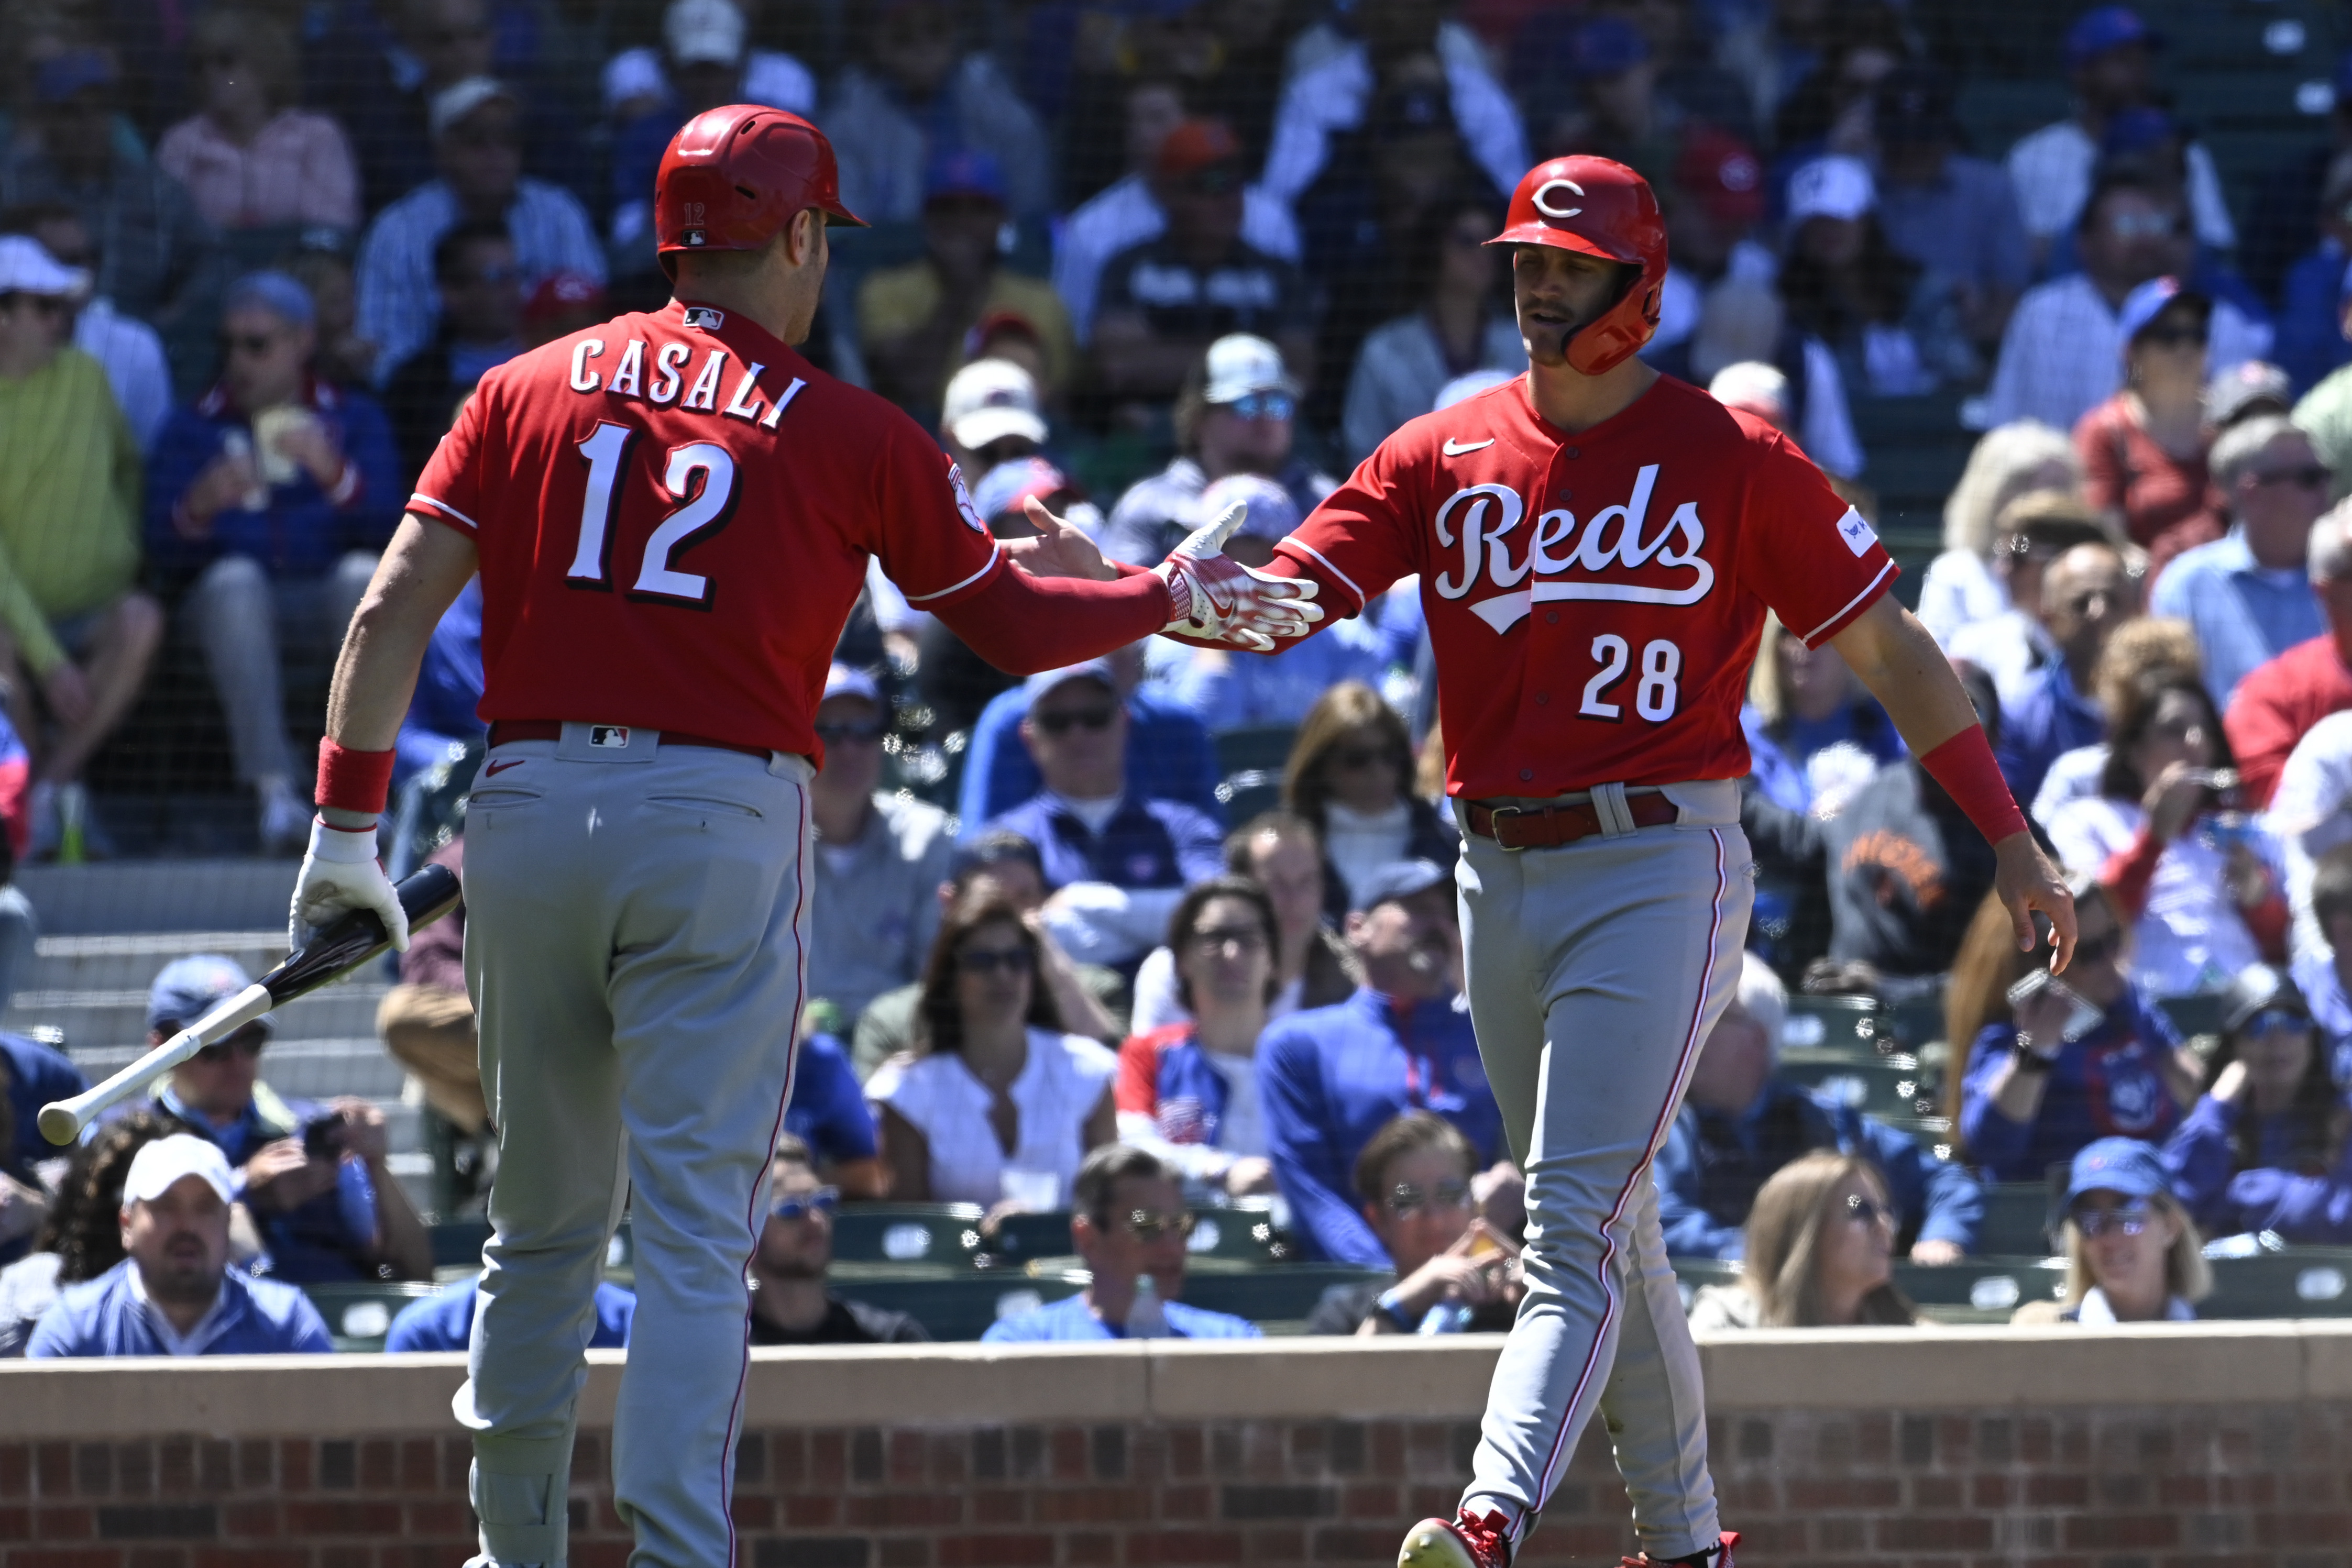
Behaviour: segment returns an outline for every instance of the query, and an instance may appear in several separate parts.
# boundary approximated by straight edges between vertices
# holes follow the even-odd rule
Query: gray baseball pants
[[[1735,783],[1668,786],[1681,816],[1676,823],[1591,837],[1557,849],[1512,852],[1469,834],[1458,874],[1471,1005],[1485,1068],[1528,1184],[1527,1296],[1495,1374],[1465,1507],[1504,1512],[1516,1547],[1552,1493],[1595,1406],[1605,1419],[1644,1551],[1660,1559],[1706,1549],[1718,1538],[1699,1367],[1663,1240],[1651,1171],[1706,1035],[1736,992],[1752,895],[1751,853],[1740,828]]]
[[[452,1406],[476,1440],[470,1497],[481,1521],[479,1565],[559,1564],[566,1560],[567,1483],[593,1300],[609,1238],[630,1193],[638,1300],[613,1437],[615,1506],[636,1537],[631,1568],[729,1568],[735,1552],[730,1491],[750,1340],[746,1268],[764,1218],[765,1179],[790,1087],[794,1026],[803,1000],[810,875],[805,759],[657,744],[655,731],[628,730],[625,745],[593,745],[590,726],[567,723],[562,740],[515,742],[490,749],[467,806],[466,967],[478,1018],[482,1083],[501,1152],[467,1377]]]

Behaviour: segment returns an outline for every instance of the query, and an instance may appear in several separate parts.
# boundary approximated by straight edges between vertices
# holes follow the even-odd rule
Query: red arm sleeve
[[[1118,1112],[1150,1114],[1156,1112],[1156,1035],[1138,1035],[1129,1037],[1120,1047],[1118,1074],[1115,1084],[1115,1105]]]
[[[2084,498],[2093,511],[2122,513],[2125,504],[2125,487],[2127,478],[2119,462],[2122,434],[2114,423],[2117,411],[2112,402],[2089,411],[2078,422],[2071,437],[2084,476]]]
[[[2099,870],[2098,882],[2108,891],[2121,920],[2136,921],[2145,909],[2152,880],[2166,846],[2144,825],[2130,845],[2110,856]]]
[[[1100,655],[1160,631],[1171,613],[1166,586],[1155,574],[1143,571],[1108,582],[1034,577],[1006,563],[992,573],[977,591],[937,609],[939,618],[986,661],[1009,674],[1024,674],[1057,668]]]
[[[2257,809],[2266,808],[2276,788],[2283,767],[2299,737],[2290,718],[2270,699],[2267,691],[2247,689],[2258,684],[2252,675],[2241,685],[2222,721],[2241,777],[2244,799]]]

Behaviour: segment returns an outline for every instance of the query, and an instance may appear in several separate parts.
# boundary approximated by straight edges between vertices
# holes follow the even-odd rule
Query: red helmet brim
[[[1537,221],[1508,226],[1485,243],[1495,246],[1529,244],[1548,246],[1591,256],[1600,259],[1636,266],[1642,266],[1641,256],[1619,254],[1607,249],[1586,236]]]

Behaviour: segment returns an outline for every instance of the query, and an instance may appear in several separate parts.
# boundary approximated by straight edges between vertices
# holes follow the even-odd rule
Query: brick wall
[[[775,1419],[801,1383],[814,1411],[852,1408],[843,1390],[895,1386],[869,1360],[815,1373],[763,1362],[738,1467],[745,1568],[965,1568],[968,1564],[1391,1563],[1403,1527],[1426,1511],[1450,1511],[1466,1472],[1481,1379],[1438,1420],[1395,1416],[1172,1418],[1150,1410],[1199,1400],[1174,1385],[1150,1388],[1131,1419],[1055,1419],[1035,1414],[1068,1370],[1005,1360],[986,1370],[1013,1417],[1005,1424],[906,1410],[907,1426],[822,1427]],[[2226,1343],[2214,1377],[2184,1380],[2151,1365],[2139,1390],[2179,1404],[2084,1403],[2079,1388],[2040,1412],[2000,1396],[1997,1350],[1985,1374],[1986,1402],[1868,1408],[1850,1384],[1822,1383],[1822,1405],[1724,1408],[1712,1418],[1710,1438],[1727,1523],[1748,1532],[1747,1568],[1872,1563],[1913,1568],[2342,1568],[2352,1563],[2352,1395],[2329,1386],[2352,1375],[2352,1342],[2339,1366],[2285,1396],[2211,1398],[2231,1377]],[[211,1413],[215,1436],[29,1436],[10,1404],[30,1383],[0,1375],[0,1568],[455,1568],[471,1548],[465,1442],[443,1427],[366,1433],[363,1410],[321,1417],[341,1435],[279,1437],[236,1430],[267,1421],[267,1409]],[[1525,1563],[1609,1565],[1633,1545],[1605,1442],[1588,1433]],[[605,1432],[583,1431],[571,1494],[575,1568],[624,1568],[629,1543],[610,1502]],[[971,1402],[979,1383],[940,1382],[948,1404]],[[609,1388],[587,1401],[591,1419],[608,1419]],[[431,1393],[445,1400],[452,1369],[441,1367]],[[425,1400],[390,1401],[394,1420]],[[1922,1357],[1950,1354],[1915,1339]]]

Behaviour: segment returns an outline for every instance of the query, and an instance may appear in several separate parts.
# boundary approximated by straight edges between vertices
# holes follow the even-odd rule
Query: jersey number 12
[[[663,491],[678,504],[663,517],[648,537],[630,597],[709,608],[712,591],[709,578],[675,570],[670,563],[677,555],[722,528],[732,514],[737,467],[730,452],[716,444],[698,441],[671,450],[659,481]],[[600,422],[594,432],[577,444],[588,470],[576,550],[565,578],[571,586],[610,591],[614,528],[625,458],[640,433],[629,426]]]

